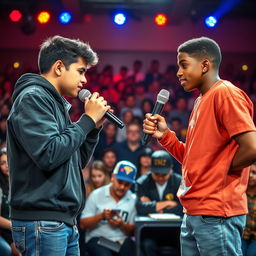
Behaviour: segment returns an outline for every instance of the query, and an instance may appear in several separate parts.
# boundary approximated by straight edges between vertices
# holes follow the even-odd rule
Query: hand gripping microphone
[[[169,99],[169,91],[163,89],[158,93],[157,98],[157,100],[152,111],[152,115],[157,114],[161,114],[161,112],[163,109],[164,105]],[[144,133],[141,141],[143,145],[147,144],[149,142],[150,136],[149,134]]]
[[[107,111],[104,116],[112,123],[118,126],[118,128],[122,129],[124,127],[124,123],[117,117],[111,112],[109,111]],[[79,93],[78,96],[81,101],[84,102],[85,98],[89,98],[91,97],[91,93],[90,91],[86,89],[82,89]]]

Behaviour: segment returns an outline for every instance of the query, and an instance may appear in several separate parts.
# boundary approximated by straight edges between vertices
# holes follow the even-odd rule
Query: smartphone
[[[119,216],[119,215],[121,211],[120,209],[112,209],[111,211],[111,215],[115,216]]]

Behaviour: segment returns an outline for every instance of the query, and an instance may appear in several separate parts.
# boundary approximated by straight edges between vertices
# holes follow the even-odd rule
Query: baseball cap
[[[127,181],[134,184],[135,182],[137,168],[136,167],[134,164],[128,161],[119,161],[116,165],[113,171],[113,175],[114,174],[116,179]]]
[[[151,172],[155,173],[166,174],[169,172],[173,165],[172,156],[167,152],[163,150],[156,150],[151,156]]]

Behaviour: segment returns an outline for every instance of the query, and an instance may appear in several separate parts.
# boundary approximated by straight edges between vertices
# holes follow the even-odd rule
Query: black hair
[[[41,46],[38,58],[38,65],[40,73],[43,74],[47,73],[56,61],[61,60],[67,69],[69,68],[70,64],[74,63],[78,61],[78,57],[82,57],[88,67],[95,66],[98,62],[98,57],[96,53],[92,50],[89,44],[83,42],[78,39],[71,39],[59,36],[53,36],[44,41]]]
[[[178,53],[183,52],[187,53],[191,56],[201,59],[208,58],[213,64],[215,68],[215,69],[219,69],[220,64],[222,59],[221,52],[219,45],[213,40],[207,37],[199,37],[201,38],[197,38],[189,40],[185,42],[178,47]]]

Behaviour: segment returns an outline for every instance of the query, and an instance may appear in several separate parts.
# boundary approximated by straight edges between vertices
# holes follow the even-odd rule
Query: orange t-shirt
[[[253,105],[250,99],[244,92],[227,81],[220,80],[206,93],[195,101],[194,108],[190,117],[186,141],[185,144],[179,141],[174,132],[169,131],[165,137],[159,141],[182,165],[182,181],[178,193],[178,195],[186,213],[193,215],[232,216],[247,213],[247,207],[246,190],[249,172],[249,168],[245,168],[238,171],[229,171],[231,163],[238,146],[233,138],[235,135],[250,131],[256,131],[252,118],[253,114]]]

